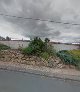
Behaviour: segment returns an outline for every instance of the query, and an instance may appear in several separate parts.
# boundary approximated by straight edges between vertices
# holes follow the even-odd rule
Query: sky
[[[29,20],[22,19],[10,17],[2,16],[0,15],[0,36],[6,37],[7,36],[11,37],[13,39],[26,39],[35,38],[33,37],[38,36],[42,38],[43,39],[47,37],[52,41],[69,42],[79,42],[80,40],[80,25],[72,25],[72,23],[75,23],[80,24],[80,0],[0,0],[0,13],[1,15],[1,13],[10,15],[15,16],[27,17],[43,19],[52,20],[56,21],[54,23],[50,22],[46,21],[46,22],[41,21]],[[64,25],[66,24],[55,23],[56,22],[60,22],[65,23],[63,22],[68,22],[71,24]]]

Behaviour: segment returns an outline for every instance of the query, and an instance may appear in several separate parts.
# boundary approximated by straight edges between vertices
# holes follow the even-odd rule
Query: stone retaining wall
[[[34,65],[39,66],[43,66],[55,68],[62,68],[64,66],[61,61],[58,57],[51,57],[47,60],[44,59],[40,57],[34,56],[30,56],[24,55],[18,50],[2,50],[4,51],[0,51],[0,61],[7,62],[15,62],[28,65],[32,65],[36,66]]]

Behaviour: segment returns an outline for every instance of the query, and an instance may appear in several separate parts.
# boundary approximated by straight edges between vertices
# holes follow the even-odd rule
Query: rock
[[[31,61],[31,63],[30,61],[31,65],[35,65],[35,61]]]
[[[26,58],[21,58],[22,60],[26,60]]]
[[[25,64],[26,62],[26,60],[22,60],[21,62],[20,60],[20,63]]]
[[[55,61],[56,64],[59,64],[60,62],[57,58]]]
[[[75,66],[71,65],[68,66],[72,69],[75,69]]]
[[[61,68],[59,69],[63,68],[63,64],[59,64],[58,63],[57,68]]]
[[[35,56],[31,56],[23,55],[20,51],[16,50],[18,51],[14,50],[3,50],[5,51],[1,51],[0,54],[0,60],[6,62],[15,62],[23,64],[28,64],[41,66],[45,66],[54,68],[57,67],[62,68],[63,67],[63,63],[61,66],[60,62],[61,62],[59,58],[55,57],[52,57],[52,56],[47,60],[44,59],[40,57]]]

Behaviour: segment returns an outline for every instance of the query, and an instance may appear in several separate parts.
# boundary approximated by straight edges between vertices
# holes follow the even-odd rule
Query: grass
[[[50,56],[47,52],[43,52],[42,54],[41,52],[41,57],[45,59],[46,60],[48,60]]]
[[[2,44],[0,44],[0,51],[2,50],[6,50],[11,48],[10,47]]]
[[[80,50],[72,50],[68,51],[70,54],[76,58],[80,59]]]
[[[71,50],[67,52],[71,53],[69,54],[72,55],[72,58],[73,56],[76,61],[76,64],[79,69],[80,67],[80,50]]]

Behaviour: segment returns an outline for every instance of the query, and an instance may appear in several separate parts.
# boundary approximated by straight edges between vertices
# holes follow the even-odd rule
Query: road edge
[[[0,70],[10,71],[19,72],[31,74],[42,76],[53,78],[55,78],[67,80],[79,81],[80,83],[80,71],[76,70],[75,71],[75,72],[73,70],[61,69],[55,69],[46,67],[42,67],[30,65],[26,65],[17,63],[11,63],[7,62],[9,63],[5,62],[0,62]],[[69,71],[74,72],[70,74],[69,72],[71,72]],[[78,73],[75,74],[76,71]]]

